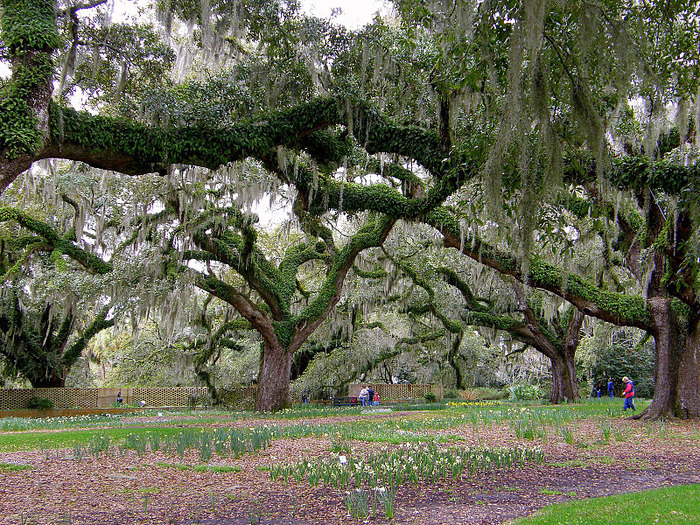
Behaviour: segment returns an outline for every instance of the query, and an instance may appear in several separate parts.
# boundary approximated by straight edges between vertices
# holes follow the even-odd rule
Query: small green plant
[[[350,441],[348,436],[346,432],[337,432],[328,434],[331,446],[330,448],[332,452],[349,454],[351,450]]]
[[[89,454],[95,458],[99,458],[100,452],[107,451],[109,450],[110,443],[110,439],[108,435],[102,433],[98,435],[93,437],[87,448]]]
[[[622,442],[627,440],[628,432],[629,431],[625,428],[616,428],[613,432],[614,439],[619,442]]]
[[[261,518],[262,514],[260,510],[259,509],[255,509],[249,512],[249,521],[250,525],[260,525],[261,523]]]
[[[19,525],[29,525],[36,522],[36,518],[31,515],[25,515],[24,513],[20,513],[19,518]]]
[[[31,409],[44,410],[50,410],[54,408],[54,403],[50,399],[33,396],[28,399],[27,404],[27,408]]]
[[[0,462],[0,472],[13,472],[25,470],[29,470],[34,468],[32,465],[16,463],[8,463]]]
[[[358,489],[347,492],[344,498],[344,503],[349,513],[353,518],[360,519],[365,518],[369,516],[370,502],[370,492],[362,489]]]
[[[85,457],[86,453],[85,449],[83,447],[80,443],[76,443],[73,447],[73,455],[74,459],[80,461]]]
[[[394,504],[396,493],[396,488],[391,488],[387,489],[381,488],[375,489],[375,494],[377,499],[382,506],[384,511],[385,517],[390,520],[394,518],[395,509]]]
[[[435,393],[431,392],[426,392],[423,396],[428,403],[434,403],[437,401],[437,397]]]
[[[577,493],[573,491],[569,492],[565,492],[558,490],[553,490],[544,488],[539,490],[540,494],[547,495],[567,495],[571,497],[575,497]]]
[[[573,429],[569,426],[562,426],[559,430],[560,435],[564,440],[567,444],[573,445],[574,443],[574,434]]]
[[[600,424],[600,428],[602,437],[605,442],[609,442],[611,433],[612,433],[612,427],[609,421],[605,421]]]
[[[523,400],[533,400],[541,398],[542,394],[540,387],[538,385],[522,384],[515,384],[508,387],[509,399],[518,401]]]

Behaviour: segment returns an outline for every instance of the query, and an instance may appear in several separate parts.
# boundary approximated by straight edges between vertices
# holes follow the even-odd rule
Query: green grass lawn
[[[101,435],[109,436],[111,442],[122,442],[128,434],[141,433],[157,433],[162,436],[175,435],[183,429],[175,427],[148,427],[146,428],[112,428],[88,430],[74,430],[54,432],[29,432],[0,434],[0,452],[12,452],[25,450],[70,448],[77,444],[88,444],[94,438]]]
[[[667,525],[700,524],[700,485],[695,484],[601,498],[595,498],[546,507],[530,517],[514,521],[511,525],[645,525],[652,524]]]

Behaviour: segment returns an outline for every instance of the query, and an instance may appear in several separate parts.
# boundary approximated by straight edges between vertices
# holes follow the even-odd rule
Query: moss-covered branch
[[[108,273],[112,270],[112,266],[93,254],[90,253],[77,246],[72,242],[63,237],[58,235],[53,229],[44,223],[33,218],[27,214],[17,209],[6,207],[0,208],[0,222],[4,222],[13,221],[35,234],[39,236],[45,241],[47,249],[53,252],[53,257],[58,259],[62,255],[66,255],[80,264],[85,268],[91,271],[102,274]]]
[[[328,315],[339,299],[347,272],[352,268],[358,255],[364,250],[382,245],[393,227],[395,221],[388,217],[380,217],[372,225],[372,220],[356,232],[345,245],[334,254],[325,279],[316,297],[297,316],[282,323],[277,323],[277,329],[283,342],[287,336],[290,346],[298,348]]]
[[[393,264],[409,277],[413,282],[427,293],[428,297],[428,301],[423,305],[423,308],[416,309],[412,309],[412,313],[424,313],[431,312],[435,317],[439,319],[445,328],[451,333],[458,334],[462,332],[462,327],[461,323],[450,319],[442,313],[441,308],[437,304],[435,298],[435,291],[428,281],[420,276],[410,265],[396,257],[393,256],[384,250],[385,255],[391,260]]]
[[[106,319],[110,307],[104,307],[85,331],[68,349],[63,355],[61,361],[63,367],[68,371],[81,355],[84,349],[92,338],[104,329],[112,327],[115,323],[115,319]]]
[[[471,232],[466,239],[462,238],[459,224],[447,208],[438,208],[426,217],[425,222],[431,225],[441,232],[446,246],[457,249],[469,257],[506,275],[512,276],[521,282],[530,286],[547,290],[565,299],[588,315],[622,326],[634,326],[645,330],[649,329],[649,313],[646,300],[642,297],[602,290],[592,282],[578,275],[563,270],[539,258],[532,259],[528,267],[529,271],[525,274],[522,269],[524,265],[512,254],[503,252],[483,242]]]
[[[13,74],[9,81],[0,87],[0,192],[18,175],[29,167],[34,156],[41,149],[48,126],[48,105],[51,97],[54,68],[52,55],[59,43],[53,0],[1,0],[0,5],[0,27],[3,44],[9,56]]]

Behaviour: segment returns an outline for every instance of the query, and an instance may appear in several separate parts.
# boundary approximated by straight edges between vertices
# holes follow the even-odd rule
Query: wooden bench
[[[333,397],[332,402],[332,406],[336,407],[339,406],[361,406],[362,404],[360,398],[355,396],[347,396],[343,397]]]

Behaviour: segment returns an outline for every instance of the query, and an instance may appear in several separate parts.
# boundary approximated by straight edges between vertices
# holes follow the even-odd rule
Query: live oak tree
[[[76,236],[72,223],[65,233],[14,208],[3,207],[1,211],[3,223],[0,227],[0,269],[4,282],[0,306],[0,337],[2,341],[0,352],[7,368],[30,382],[33,387],[61,387],[74,364],[79,359],[90,340],[101,331],[114,325],[115,321],[109,297],[102,292],[104,283],[101,277],[111,269],[99,258],[78,248],[71,240]]]
[[[331,210],[380,214],[370,240],[363,240],[362,249],[377,245],[393,220],[425,221],[443,234],[446,244],[527,284],[558,294],[588,315],[650,331],[657,341],[657,389],[650,417],[673,413],[697,416],[700,412],[697,356],[690,349],[697,347],[694,224],[696,168],[662,161],[656,147],[663,108],[674,101],[679,109],[679,145],[693,142],[688,120],[697,90],[697,6],[695,2],[603,2],[598,4],[549,2],[460,2],[456,4],[399,2],[403,23],[415,30],[394,32],[378,23],[361,37],[369,46],[351,46],[324,64],[321,75],[299,76],[310,89],[292,90],[282,104],[295,104],[316,93],[331,93],[337,97],[313,100],[242,122],[226,113],[219,119],[189,122],[159,114],[151,123],[89,114],[52,103],[55,51],[60,47],[58,18],[75,21],[74,14],[90,4],[75,4],[57,12],[48,0],[4,0],[1,4],[4,53],[12,67],[12,77],[0,87],[0,176],[3,188],[39,159],[60,157],[127,174],[170,173],[173,165],[184,164],[215,170],[231,162],[253,158],[298,190],[297,214],[304,223]],[[608,185],[631,189],[647,212],[645,246],[653,261],[650,283],[643,297],[610,291],[530,254],[538,202],[554,197],[552,189],[566,187],[561,183],[596,184],[603,193]],[[197,258],[222,262],[249,274],[253,288],[270,310],[262,315],[242,301],[238,305],[270,335],[269,318],[290,328],[273,334],[286,345],[323,316],[285,317],[289,292],[270,287],[237,256],[267,266],[255,253],[253,230],[238,211],[230,210],[222,223],[200,233]],[[471,178],[482,182],[494,223],[513,213],[518,219],[506,253],[481,241],[474,232],[466,231],[450,208],[437,208]],[[399,166],[413,164],[429,183],[424,190],[406,170],[370,166],[367,171],[397,184],[355,184],[331,168],[358,164],[347,146],[350,137],[370,155],[389,153]],[[226,2],[220,2],[211,17],[190,8],[189,17],[199,21],[203,44],[217,35],[215,22],[226,20]],[[296,169],[277,154],[280,146],[327,166],[328,170]],[[678,220],[665,220],[662,206],[648,206],[659,193],[679,197]],[[361,59],[369,49],[384,49],[378,68]],[[320,227],[309,226],[312,242],[319,238],[330,252],[328,237]],[[636,98],[645,102],[648,112],[636,120],[630,102]],[[201,275],[210,291],[224,295],[210,271]],[[681,316],[689,321],[686,345],[676,335]],[[292,257],[322,258],[314,243]],[[340,285],[350,258],[336,260]],[[647,128],[640,142],[625,129]],[[516,207],[502,207],[503,196],[515,197]],[[278,407],[284,402],[267,400],[260,408]],[[347,74],[333,78],[332,63]],[[673,295],[690,310],[674,308]],[[617,146],[626,159],[611,160]],[[576,155],[580,149],[588,152],[586,162]],[[282,268],[265,270],[267,280]],[[277,8],[264,12],[279,20]],[[642,152],[652,160],[633,156]]]
[[[251,300],[208,270],[199,274],[197,285],[230,304],[261,334],[265,342],[261,370],[257,408],[263,410],[278,409],[287,403],[288,375],[292,355],[327,315],[337,300],[345,276],[360,251],[381,244],[394,222],[391,211],[392,202],[398,200],[414,216],[442,201],[470,171],[469,166],[452,171],[452,164],[444,164],[442,147],[431,151],[429,143],[440,144],[421,130],[397,126],[379,117],[368,106],[347,107],[346,100],[320,100],[244,125],[222,127],[218,131],[208,126],[162,129],[90,115],[52,106],[57,120],[45,123],[59,135],[44,138],[44,147],[33,155],[34,159],[51,156],[80,160],[93,166],[133,174],[167,171],[168,165],[194,163],[211,170],[248,157],[256,158],[284,181],[295,185],[299,194],[297,205],[302,223],[311,238],[309,243],[292,248],[276,269],[255,247],[255,229],[235,207],[220,209],[216,218],[211,209],[189,210],[179,208],[179,203],[166,203],[179,219],[196,248],[185,253],[185,258],[228,265],[239,274],[259,298]],[[337,247],[328,229],[304,214],[321,214],[326,208],[327,188],[333,174],[281,165],[277,148],[284,147],[305,152],[320,164],[337,165],[348,152],[347,139],[336,133],[319,134],[315,130],[341,124],[347,128],[370,154],[381,151],[402,154],[412,145],[406,141],[395,142],[404,128],[415,138],[427,141],[426,148],[412,156],[432,171],[437,180],[432,189],[414,199],[406,199],[397,191],[378,184],[379,202],[376,193],[356,184],[347,183],[346,203],[356,211],[371,208],[364,203],[384,204],[385,217],[369,217],[367,225],[359,229],[344,246]],[[299,266],[310,261],[323,261],[328,273],[317,295],[301,313],[292,311],[290,305],[296,291],[296,275]],[[39,9],[37,15],[48,24],[49,11]],[[5,21],[11,25],[12,10],[4,9]],[[132,151],[115,155],[123,146]],[[9,45],[9,53],[24,51]],[[48,54],[48,45],[36,52]],[[335,208],[343,209],[341,188],[340,202]],[[167,162],[162,159],[165,150],[168,154]],[[182,218],[192,218],[195,226]]]
[[[529,294],[521,284],[509,279],[489,278],[488,272],[475,272],[472,265],[461,263],[456,271],[451,266],[455,261],[447,257],[434,262],[429,261],[425,254],[430,248],[426,246],[421,250],[414,250],[413,258],[403,252],[387,256],[397,268],[413,282],[416,289],[423,293],[413,293],[406,310],[414,315],[430,314],[437,320],[444,334],[451,334],[452,340],[446,357],[456,373],[458,387],[463,388],[461,381],[462,373],[456,360],[464,332],[466,327],[480,327],[500,331],[526,346],[530,346],[548,358],[551,362],[552,384],[550,400],[553,404],[579,398],[575,361],[575,354],[585,316],[574,307],[566,304],[546,307],[542,292]]]
[[[3,351],[5,362],[36,386],[63,386],[71,369],[84,352],[93,337],[105,329],[114,326],[118,317],[129,310],[130,294],[138,290],[138,282],[144,275],[131,279],[124,267],[136,268],[135,259],[127,263],[107,247],[119,241],[109,224],[115,217],[109,205],[110,184],[101,184],[100,177],[91,177],[88,171],[64,166],[57,170],[36,169],[25,174],[20,188],[13,187],[0,196],[0,274],[3,280],[2,323]],[[126,185],[120,185],[120,202],[115,206],[122,211],[127,196]]]
[[[106,319],[110,308],[104,308],[95,315],[94,319],[78,333],[76,313],[68,309],[62,316],[56,305],[47,304],[38,311],[22,306],[16,293],[6,293],[0,304],[0,337],[2,344],[0,352],[8,368],[29,381],[34,388],[45,387],[63,387],[68,374],[91,339],[101,331],[114,325],[114,319]]]

